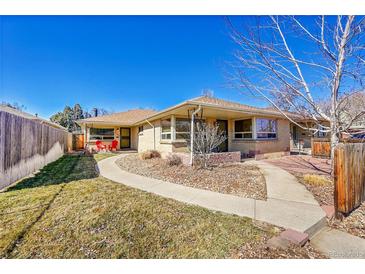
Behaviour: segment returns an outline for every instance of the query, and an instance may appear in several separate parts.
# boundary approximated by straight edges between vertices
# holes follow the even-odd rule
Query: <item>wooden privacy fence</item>
[[[334,161],[335,198],[335,207],[337,212],[347,214],[359,206],[365,199],[365,143],[344,143],[338,145],[335,150]]]
[[[322,157],[329,158],[331,153],[331,146],[330,141],[329,139],[321,138],[312,138],[311,143],[311,152],[313,157]]]
[[[61,157],[67,149],[68,135],[67,131],[57,128],[45,123],[45,120],[37,119],[37,117],[31,118],[31,115],[25,115],[4,111],[0,108],[0,189],[41,168],[45,165]]]
[[[331,146],[330,139],[326,138],[312,138],[311,143],[311,153],[313,157],[319,157],[330,158],[331,154]],[[365,141],[365,140],[359,139],[341,139],[340,142],[343,143],[364,143]]]

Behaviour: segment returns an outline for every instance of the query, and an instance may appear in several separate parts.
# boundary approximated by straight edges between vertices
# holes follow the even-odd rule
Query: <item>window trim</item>
[[[257,140],[274,140],[278,139],[278,121],[277,119],[265,118],[260,117],[256,117],[255,120],[256,132],[256,136],[255,136]],[[257,126],[257,121],[258,119],[265,120],[270,120],[275,122],[275,126],[274,130],[276,131],[258,131]],[[268,137],[260,138],[259,139],[258,134],[275,134],[275,137]]]
[[[190,135],[191,132],[189,131],[178,131],[176,130],[177,126],[176,126],[179,119],[184,120],[190,122],[189,119],[190,118],[186,118],[176,117],[175,120],[175,136],[174,140],[181,141],[185,141],[189,138],[177,138],[176,136],[180,134],[183,134]]]
[[[115,129],[113,128],[98,128],[90,127],[89,130],[88,141],[99,141],[97,140],[104,141],[113,141],[115,138]],[[105,135],[95,134],[91,134],[91,130],[93,129],[102,129],[113,130],[113,135],[108,135],[110,134]],[[106,137],[108,138],[105,138]]]
[[[232,139],[237,140],[253,140],[255,139],[253,127],[254,127],[254,118],[245,118],[243,119],[238,119],[234,120],[234,129],[233,134],[234,138]],[[243,121],[246,120],[251,120],[251,131],[236,132],[236,122],[239,121]],[[246,134],[251,134],[251,138],[244,138],[246,137],[238,138],[236,136],[236,134],[242,134],[243,137],[245,133]]]
[[[171,126],[172,124],[171,117],[169,118],[165,118],[160,120],[160,137],[161,141],[167,142],[165,141],[171,141],[173,139],[172,134],[173,133],[171,127],[173,126]],[[163,131],[163,127],[162,122],[164,121],[169,121],[170,125],[170,130],[168,131]],[[163,138],[163,136],[167,136],[165,135],[170,135],[170,138]]]

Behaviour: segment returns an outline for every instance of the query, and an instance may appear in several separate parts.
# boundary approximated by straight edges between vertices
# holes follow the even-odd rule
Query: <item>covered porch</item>
[[[112,151],[137,150],[137,134],[136,129],[130,126],[126,126],[118,124],[108,123],[86,123],[81,126],[82,131],[84,135],[84,149],[85,149],[91,152],[96,152],[101,150],[106,151]]]

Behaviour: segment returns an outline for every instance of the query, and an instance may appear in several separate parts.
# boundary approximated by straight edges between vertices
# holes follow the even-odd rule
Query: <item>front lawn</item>
[[[97,176],[95,169],[95,159],[90,156],[65,156],[46,167],[34,177],[24,180],[0,195],[0,257],[7,258],[197,258],[296,257],[304,258],[322,256],[307,247],[303,249],[293,248],[285,251],[266,248],[265,242],[276,233],[275,227],[268,225],[255,225],[251,219],[213,212],[199,207],[185,204],[124,186]]]

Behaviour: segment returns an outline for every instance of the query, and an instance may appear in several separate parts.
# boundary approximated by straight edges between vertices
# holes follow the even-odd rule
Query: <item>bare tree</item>
[[[266,100],[277,109],[294,124],[313,133],[322,132],[327,133],[331,139],[331,156],[338,142],[342,132],[346,132],[357,119],[365,113],[361,108],[351,115],[351,119],[343,119],[343,107],[348,97],[362,89],[363,79],[365,68],[365,59],[364,18],[355,18],[355,16],[304,17],[286,16],[269,16],[267,17],[257,17],[255,22],[245,28],[237,28],[232,20],[226,19],[230,27],[232,39],[240,48],[235,55],[237,62],[234,66],[233,72],[230,76],[233,83],[239,88]],[[319,102],[324,98],[331,98],[328,113]],[[302,119],[312,119],[313,124],[303,124],[298,121]],[[287,110],[298,114],[292,116]]]
[[[26,109],[25,105],[17,103],[18,102],[11,103],[3,101],[0,104],[1,105],[3,105],[20,111],[25,111]]]
[[[227,138],[224,132],[220,130],[218,125],[212,125],[205,123],[197,123],[195,128],[193,142],[193,150],[194,158],[200,162],[202,167],[207,168],[209,165],[209,158],[210,154],[214,152]],[[191,141],[187,139],[188,143]]]
[[[347,126],[351,126],[360,128],[365,129],[365,91],[359,91],[361,92],[356,92],[340,97],[338,106],[339,112],[339,123],[344,129]],[[326,114],[330,115],[331,107],[331,102],[329,99],[320,101],[320,105]],[[351,128],[347,129],[351,131]]]

